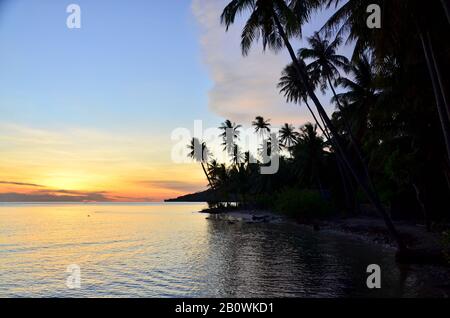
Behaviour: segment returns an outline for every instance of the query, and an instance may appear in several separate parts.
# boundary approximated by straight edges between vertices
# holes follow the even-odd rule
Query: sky
[[[227,0],[134,0],[130,1],[108,0],[13,0],[2,0],[0,13],[0,201],[157,201],[205,189],[206,183],[201,167],[193,162],[175,163],[171,157],[174,144],[171,133],[178,128],[193,130],[195,120],[201,120],[204,127],[217,127],[226,117],[247,127],[257,114],[270,119],[274,126],[288,122],[298,126],[311,120],[306,111],[295,105],[286,104],[277,91],[276,84],[282,69],[289,61],[286,53],[261,52],[261,45],[256,45],[248,57],[241,57],[239,42],[242,20],[228,32],[220,25],[219,16]],[[81,9],[81,29],[70,29],[66,27],[67,5],[77,3]],[[306,37],[322,25],[327,13],[321,13],[303,30]],[[328,103],[329,96],[323,96],[323,102]],[[298,48],[303,43],[294,43]]]

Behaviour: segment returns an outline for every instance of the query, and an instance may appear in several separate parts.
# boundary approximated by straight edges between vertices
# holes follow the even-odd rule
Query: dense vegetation
[[[225,151],[231,154],[232,160],[228,163],[218,163],[206,155],[208,147],[200,141],[192,140],[191,156],[201,162],[211,189],[223,196],[238,197],[242,205],[268,206],[287,212],[306,216],[325,215],[331,210],[348,215],[361,213],[362,204],[371,205],[383,218],[401,250],[404,246],[390,218],[407,218],[423,221],[431,231],[432,224],[448,220],[450,191],[450,94],[450,15],[447,1],[388,0],[234,0],[224,9],[221,20],[228,30],[238,15],[249,16],[242,33],[242,53],[246,56],[254,42],[262,41],[263,49],[279,50],[287,49],[293,62],[280,71],[279,91],[286,100],[308,108],[316,121],[298,129],[286,123],[279,132],[279,146],[269,145],[269,150],[281,153],[279,173],[272,175],[259,174],[259,164],[251,163],[250,156],[261,156],[243,151],[235,144],[226,143],[226,131],[233,130],[232,140],[239,139],[240,126],[226,120],[222,126]],[[307,47],[295,51],[290,41],[300,38],[302,26],[309,21],[313,13],[325,7],[334,10],[334,14],[315,35],[307,39]],[[382,25],[380,29],[367,28],[367,7],[374,3],[381,7]],[[327,91],[332,92],[335,111],[330,117],[316,95]],[[256,133],[269,136],[270,122],[258,116],[253,123]],[[338,55],[339,48],[346,43],[354,46],[353,56]],[[194,155],[196,146],[203,150],[200,156]]]

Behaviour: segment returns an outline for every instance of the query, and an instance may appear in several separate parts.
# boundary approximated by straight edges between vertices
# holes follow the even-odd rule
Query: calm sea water
[[[392,252],[344,237],[314,233],[291,224],[230,224],[226,222],[207,220],[205,214],[195,213],[203,208],[204,204],[0,204],[0,297],[263,297],[345,297],[442,296],[431,290],[425,274],[412,269],[401,269],[393,261]],[[366,265],[376,263],[382,267],[382,289],[374,291],[366,288]],[[67,266],[77,264],[81,271],[81,289],[70,289],[66,286]]]

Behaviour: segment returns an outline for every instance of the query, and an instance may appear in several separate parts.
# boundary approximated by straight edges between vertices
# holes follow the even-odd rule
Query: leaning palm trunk
[[[304,66],[299,62],[287,36],[282,25],[274,11],[273,14],[273,18],[279,33],[283,40],[287,48],[296,70],[302,82],[301,83],[315,105],[319,114],[324,120],[327,127],[334,138],[337,148],[337,149],[346,165],[352,173],[355,178],[367,195],[370,201],[372,202],[383,218],[389,231],[397,244],[399,251],[407,249],[380,199],[370,185],[371,183],[366,175],[360,173],[356,168],[349,155],[345,150],[342,142],[338,133],[316,95],[310,83],[309,77]]]
[[[322,119],[322,124],[318,121],[317,117],[313,110],[311,108],[305,97],[304,101],[315,122],[326,138],[331,142],[331,140],[328,132],[325,125],[323,125],[323,121]]]
[[[350,137],[350,139],[354,147],[358,149],[357,142],[356,144],[356,139],[353,134],[351,127],[346,117],[344,116],[342,116],[343,121],[346,128]],[[343,108],[341,103],[340,102],[336,92],[333,85],[332,84],[331,79],[328,75],[327,77],[328,83],[331,89],[337,104],[340,111],[343,112]]]
[[[354,189],[351,183],[351,180],[348,180],[348,175],[346,167],[343,163],[339,152],[337,152],[335,156],[342,184],[344,191],[346,205],[349,210],[354,210],[356,213],[358,210],[358,206],[357,197]],[[320,115],[321,121],[320,123],[314,112],[307,101],[307,98],[304,98],[304,101],[313,118],[320,130],[321,130],[327,141],[337,149],[335,142],[327,128],[325,124],[324,119]],[[350,202],[353,201],[353,203]]]
[[[204,164],[205,163],[201,162],[201,165],[204,173],[208,181],[209,185],[212,190],[214,190],[214,187],[211,180],[209,175],[206,170],[204,166]]]
[[[362,152],[356,139],[354,135],[350,124],[346,117],[343,114],[342,118],[346,129],[350,138],[350,143],[353,147],[356,154],[362,166],[364,174],[365,174],[368,181],[369,181],[369,186],[373,189],[371,190],[376,191],[374,185],[371,180],[369,172],[368,167],[364,159]],[[331,79],[328,75],[327,77],[328,83],[336,100],[336,102],[340,111],[342,112],[343,108],[341,103],[340,102],[335,90],[332,84]]]
[[[348,178],[352,175],[348,173],[348,169],[344,163],[339,152],[335,152],[335,156],[344,192],[346,199],[346,204],[347,208],[351,211],[358,212],[359,210],[357,197],[356,192],[352,184],[352,180]],[[325,124],[324,120],[322,116],[320,116],[322,124],[325,128],[318,124],[324,134],[331,145],[333,145],[334,149],[337,149],[337,146],[333,138],[327,128]],[[313,116],[316,121],[317,120],[313,112]],[[309,106],[308,107],[312,113],[312,111]]]
[[[359,160],[363,163],[364,172],[369,176],[368,170],[363,157],[360,149],[356,139],[351,128],[351,126],[349,122],[343,113],[342,119],[344,123],[344,125],[349,135],[351,144],[354,148]],[[332,84],[331,80],[329,76],[327,76],[327,79],[330,87],[334,96],[339,109],[342,113],[343,108],[341,104],[334,88]]]

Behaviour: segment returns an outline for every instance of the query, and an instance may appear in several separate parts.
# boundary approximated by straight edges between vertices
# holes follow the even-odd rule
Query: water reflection
[[[211,268],[217,268],[217,276],[222,278],[216,284],[222,295],[232,296],[265,297],[263,296],[280,297],[398,297],[408,295],[405,291],[405,284],[410,280],[411,290],[414,294],[414,276],[407,276],[407,271],[401,271],[393,261],[393,251],[382,250],[339,236],[323,235],[289,224],[278,225],[270,224],[231,224],[219,221],[212,221],[208,224],[210,263]],[[369,264],[380,264],[383,270],[383,290],[368,290],[366,283],[367,274],[366,269]]]
[[[239,297],[342,297],[443,296],[429,287],[435,284],[427,275],[428,268],[410,268],[402,270],[394,263],[392,252],[341,236],[314,233],[291,224],[234,224],[206,219],[204,214],[195,213],[205,206],[201,204],[152,204],[42,205],[0,205],[0,296],[45,297]],[[368,290],[365,284],[367,264],[378,263],[382,269],[382,290]],[[82,273],[82,285],[80,290],[69,290],[65,285],[67,274],[66,267],[71,264],[80,265]]]

